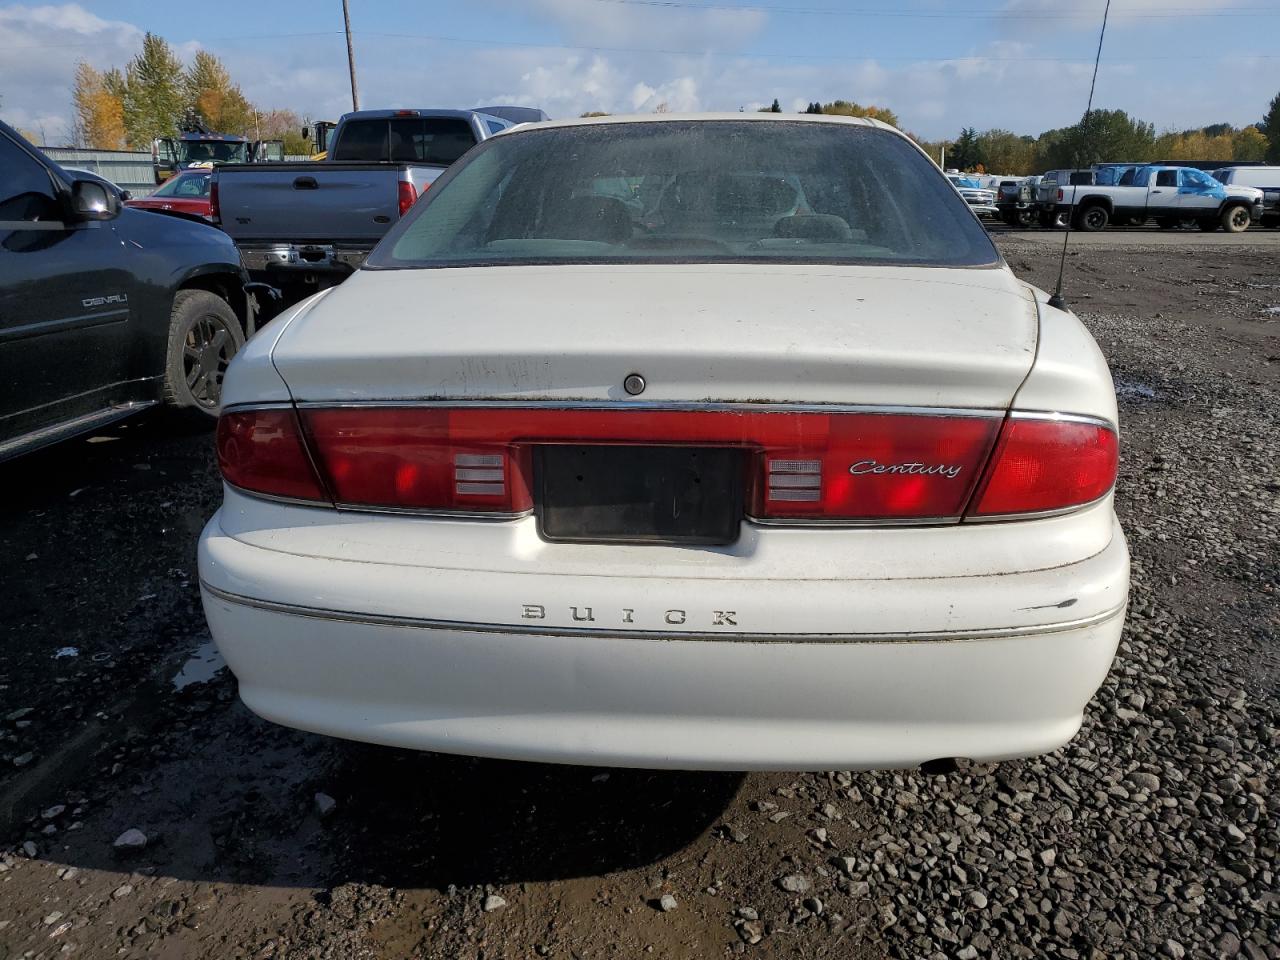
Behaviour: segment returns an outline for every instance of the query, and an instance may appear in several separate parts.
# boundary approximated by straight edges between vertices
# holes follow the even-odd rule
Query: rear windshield
[[[460,158],[476,141],[469,124],[461,118],[427,118],[405,117],[352,120],[344,124],[330,153],[333,160],[375,162],[416,162],[448,166]]]
[[[669,121],[572,126],[514,133],[489,140],[434,184],[423,202],[386,236],[367,263],[373,267],[441,266],[531,262],[716,261],[890,262],[953,266],[995,264],[999,258],[988,235],[938,169],[903,137],[877,128],[830,123],[771,121]]]

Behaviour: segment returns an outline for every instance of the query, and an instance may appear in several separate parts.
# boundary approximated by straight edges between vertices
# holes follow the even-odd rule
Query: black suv
[[[224,233],[191,217],[123,208],[119,192],[106,181],[64,171],[0,121],[0,460],[100,426],[144,407],[162,403],[217,414],[225,367],[253,330],[253,302],[244,287],[246,279],[236,247]]]

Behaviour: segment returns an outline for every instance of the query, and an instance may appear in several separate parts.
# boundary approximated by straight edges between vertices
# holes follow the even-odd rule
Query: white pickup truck
[[[1112,222],[1141,222],[1153,217],[1161,227],[1173,227],[1186,220],[1193,220],[1206,232],[1221,227],[1229,232],[1241,232],[1262,215],[1262,191],[1255,188],[1223,184],[1202,171],[1191,167],[1137,165],[1120,173],[1115,185],[1076,182],[1083,177],[1055,178],[1054,173],[1080,173],[1071,171],[1052,171],[1041,184],[1041,196],[1049,195],[1050,212],[1071,217],[1074,228],[1087,231],[1100,231]]]

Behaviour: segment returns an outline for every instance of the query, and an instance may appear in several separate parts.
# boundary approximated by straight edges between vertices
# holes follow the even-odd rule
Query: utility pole
[[[358,111],[360,108],[354,56],[354,52],[348,5],[348,0],[342,0],[344,23],[348,56],[350,79],[353,109]]]

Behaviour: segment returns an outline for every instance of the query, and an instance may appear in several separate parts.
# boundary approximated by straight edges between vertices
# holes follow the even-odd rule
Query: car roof
[[[831,115],[783,114],[768,112],[710,112],[706,113],[674,113],[619,115],[552,120],[520,124],[495,136],[504,136],[533,129],[543,129],[595,125],[701,121],[741,121],[767,123],[790,122],[839,124],[875,127],[905,137],[898,129],[884,122],[874,118]]]

